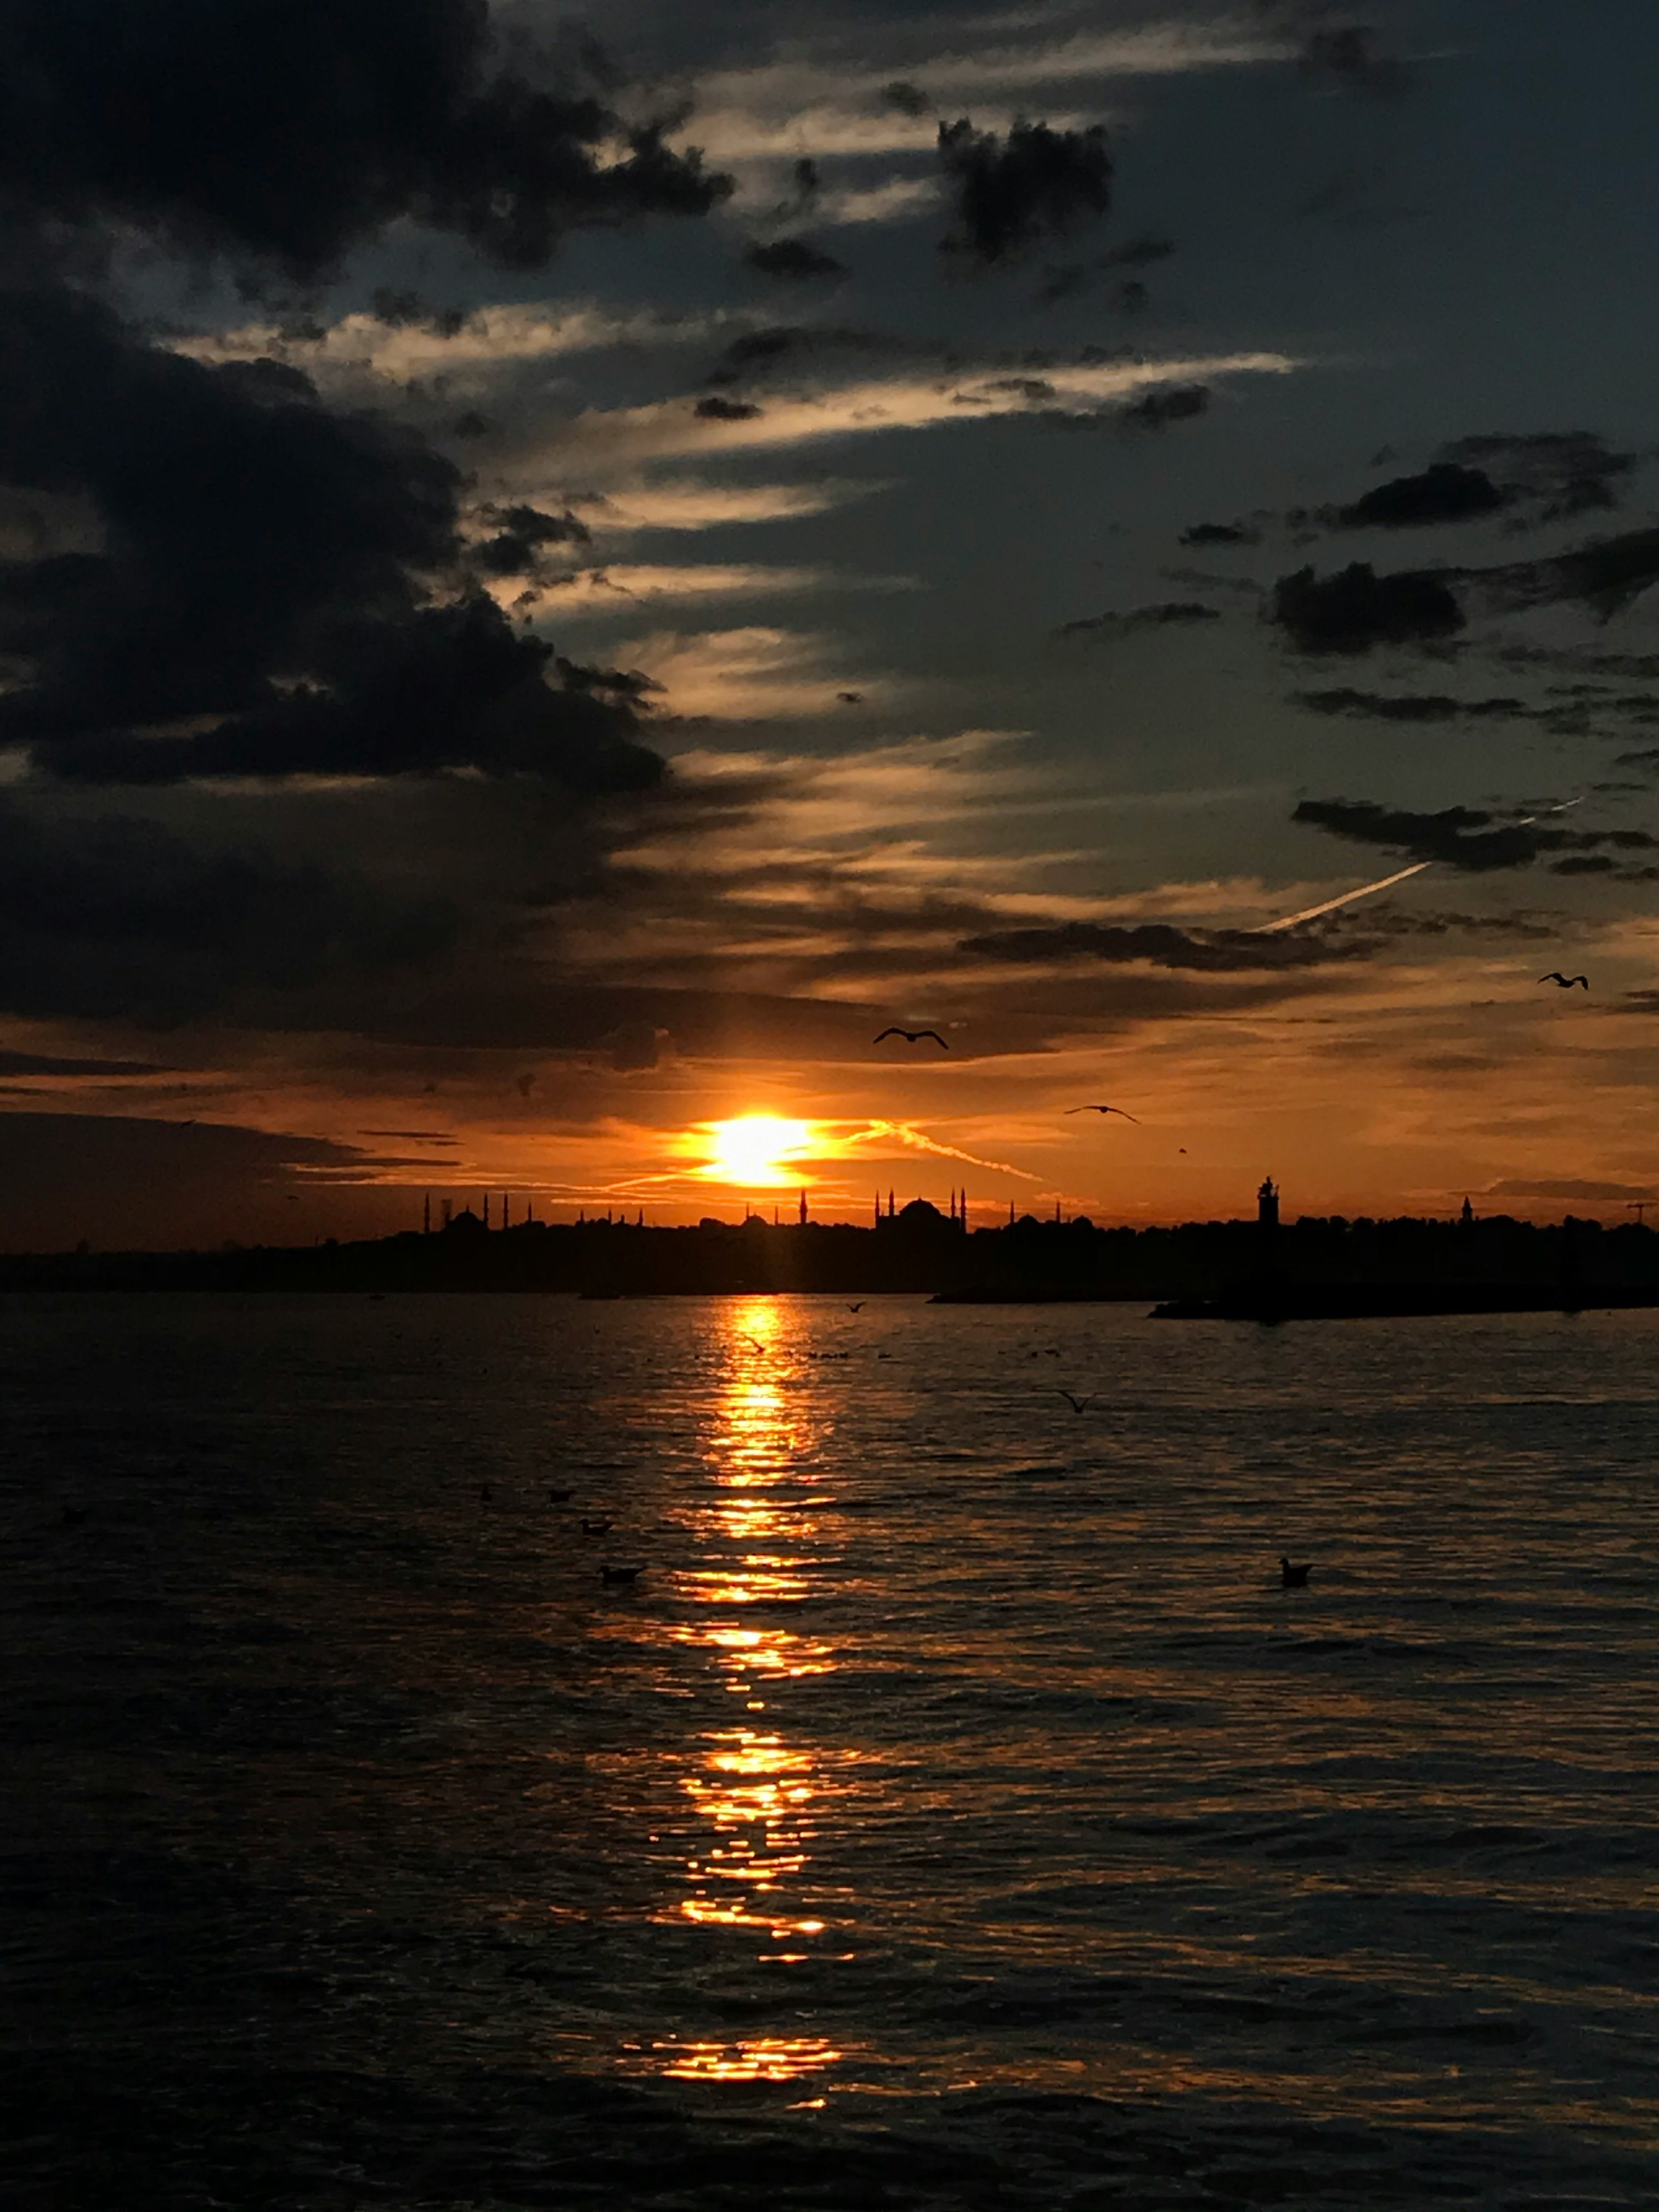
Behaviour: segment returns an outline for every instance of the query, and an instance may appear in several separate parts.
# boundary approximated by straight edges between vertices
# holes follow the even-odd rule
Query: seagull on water
[[[584,1517],[581,1523],[582,1533],[586,1535],[597,1536],[607,1534],[614,1527],[613,1520],[606,1516],[591,1518]]]
[[[1311,1571],[1311,1563],[1293,1564],[1287,1556],[1280,1555],[1281,1584],[1285,1589],[1307,1588]]]
[[[1588,992],[1588,977],[1582,974],[1569,977],[1557,969],[1536,979],[1540,982],[1546,981],[1554,981],[1559,988],[1570,988],[1575,985],[1582,986]]]
[[[633,1584],[644,1571],[643,1565],[615,1565],[606,1562],[601,1568],[602,1581],[607,1584]]]

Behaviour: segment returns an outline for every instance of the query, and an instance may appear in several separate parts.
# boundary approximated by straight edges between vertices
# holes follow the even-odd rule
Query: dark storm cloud
[[[1553,557],[1457,573],[1472,591],[1499,610],[1510,611],[1560,602],[1577,602],[1603,622],[1611,619],[1659,580],[1659,529],[1650,528],[1600,539]]]
[[[539,267],[568,228],[643,215],[707,213],[727,187],[662,143],[667,121],[630,127],[606,101],[600,70],[569,88],[554,86],[550,67],[520,52],[505,59],[485,0],[5,0],[0,22],[0,195],[23,215],[56,225],[134,225],[185,249],[254,257],[291,276],[312,276],[399,216],[454,232],[503,266]]]
[[[1427,469],[1377,484],[1351,504],[1292,516],[1292,520],[1340,528],[1398,528],[1460,523],[1503,514],[1512,529],[1522,529],[1613,507],[1638,457],[1614,450],[1593,433],[1573,432],[1471,435],[1447,444]]]
[[[800,238],[786,238],[769,243],[751,243],[744,257],[748,265],[763,274],[783,279],[800,281],[845,276],[848,273],[845,264]]]
[[[1322,579],[1310,565],[1278,580],[1270,616],[1300,650],[1310,653],[1359,653],[1376,645],[1436,642],[1455,635],[1466,623],[1462,608],[1441,577],[1423,572],[1400,572],[1379,576],[1369,563],[1356,563]]]
[[[896,80],[884,87],[882,97],[887,105],[914,119],[919,119],[930,112],[932,103],[921,88],[910,81]]]
[[[1411,723],[1441,723],[1462,720],[1515,720],[1528,712],[1521,700],[1505,695],[1465,701],[1443,694],[1381,694],[1346,688],[1297,692],[1293,696],[1295,702],[1321,714]]]
[[[103,524],[98,546],[0,570],[0,645],[27,673],[0,701],[0,743],[27,746],[39,771],[78,782],[170,781],[193,775],[434,772],[445,767],[545,773],[588,788],[624,787],[645,777],[627,707],[550,689],[543,677],[550,652],[477,593],[441,608],[420,605],[426,576],[459,561],[458,475],[450,464],[405,434],[368,417],[330,412],[300,372],[269,362],[206,366],[143,343],[96,301],[52,289],[0,298],[0,474],[15,485],[91,500]],[[583,526],[526,507],[507,511],[507,542],[569,536]]]
[[[1456,806],[1431,813],[1388,807],[1375,802],[1338,799],[1301,801],[1291,818],[1350,841],[1394,850],[1412,860],[1439,862],[1471,873],[1525,867],[1548,855],[1582,854],[1609,847],[1620,851],[1646,850],[1659,846],[1659,841],[1639,830],[1584,831],[1550,826],[1547,822],[1506,821],[1487,811]]]
[[[374,318],[392,327],[420,327],[447,339],[459,336],[469,319],[465,310],[457,307],[439,309],[413,289],[378,288],[371,294],[370,308]],[[298,335],[314,338],[322,337],[324,329],[311,318],[304,318]]]
[[[1110,207],[1114,167],[1103,127],[1058,131],[1043,123],[1015,122],[1003,139],[965,119],[939,125],[939,156],[954,190],[957,228],[945,243],[948,250],[965,253],[986,264],[1001,261],[1043,238],[1062,235],[1085,222],[1103,216]]]
[[[374,628],[346,641],[336,660],[333,684],[301,686],[210,729],[175,735],[108,732],[78,736],[70,744],[36,746],[35,758],[60,780],[84,784],[163,785],[200,779],[432,775],[462,767],[489,776],[535,775],[582,799],[649,790],[665,773],[661,757],[631,737],[635,715],[626,696],[595,685],[555,689],[543,677],[554,655],[551,645],[513,631],[490,601],[472,598],[453,606],[419,610],[397,629]]]
[[[1425,644],[1443,641],[1465,628],[1469,610],[1498,615],[1558,604],[1577,605],[1600,622],[1611,620],[1659,581],[1659,528],[1648,528],[1594,540],[1560,554],[1522,562],[1377,574],[1369,563],[1357,563],[1322,578],[1310,566],[1278,580],[1270,617],[1304,652],[1359,653],[1380,644]],[[1511,656],[1578,665],[1573,657],[1540,649],[1512,648]]]
[[[780,325],[742,334],[726,348],[704,380],[714,386],[731,386],[747,375],[762,374],[822,356],[914,351],[917,349],[872,331],[821,325]]]
[[[735,422],[756,419],[763,414],[762,409],[753,403],[733,400],[717,394],[710,394],[698,400],[694,410],[698,418],[718,421]]]
[[[1051,634],[1058,639],[1088,633],[1109,637],[1122,637],[1146,630],[1190,626],[1221,620],[1220,611],[1195,601],[1172,601],[1154,604],[1124,612],[1107,612],[1094,617],[1076,619],[1060,626]]]
[[[1528,519],[1543,523],[1611,508],[1638,465],[1638,455],[1611,448],[1599,434],[1582,432],[1483,434],[1468,435],[1441,448],[1442,462],[1485,471],[1501,487],[1507,504],[1529,509]]]
[[[595,694],[625,702],[639,711],[650,712],[654,695],[661,695],[665,686],[643,672],[583,665],[558,655],[555,664],[565,688],[569,691]]]
[[[1321,929],[1329,938],[1342,941],[1351,930],[1374,946],[1380,941],[1437,939],[1462,936],[1499,939],[1521,943],[1559,941],[1564,919],[1559,912],[1517,911],[1477,915],[1457,911],[1439,911],[1382,901],[1366,904],[1363,910],[1351,908],[1322,918]]]
[[[1200,523],[1190,526],[1181,533],[1179,543],[1191,548],[1221,546],[1253,546],[1260,543],[1260,532],[1246,524]]]
[[[277,861],[263,854],[204,854],[158,823],[122,817],[54,821],[9,800],[0,805],[0,1007],[23,1015],[119,1016],[165,1024],[215,1010],[243,990],[290,991],[347,968],[360,972],[422,967],[446,951],[454,933],[454,918],[441,900],[384,896],[362,878]]]
[[[271,362],[205,365],[166,350],[65,280],[108,234],[135,231],[179,252],[228,256],[248,281],[310,279],[398,218],[455,231],[496,264],[539,266],[568,228],[648,213],[706,213],[725,187],[663,145],[658,125],[623,126],[592,58],[553,67],[522,46],[503,59],[484,0],[158,0],[141,9],[97,0],[0,0],[0,214],[8,221],[9,283],[0,277],[0,480],[84,506],[95,520],[74,544],[0,570],[0,639],[13,678],[0,703],[0,741],[28,749],[37,771],[82,782],[165,781],[197,775],[429,772],[442,768],[550,774],[580,793],[633,787],[653,775],[624,700],[567,694],[544,682],[547,653],[465,582],[468,568],[511,575],[582,525],[519,507],[469,558],[460,527],[465,487],[453,466],[407,431],[328,407],[300,372]],[[415,294],[382,294],[383,317],[451,325]]]
[[[1161,431],[1174,422],[1192,419],[1207,411],[1212,396],[1209,388],[1200,384],[1157,386],[1118,411],[1117,420],[1129,428],[1154,432]]]
[[[1351,505],[1338,510],[1334,519],[1340,526],[1401,528],[1478,519],[1500,511],[1509,503],[1510,494],[1499,489],[1482,470],[1441,460],[1418,475],[1398,477],[1375,487]]]
[[[482,519],[494,526],[498,533],[476,548],[472,558],[488,574],[498,576],[523,574],[533,568],[542,550],[551,544],[590,544],[592,532],[572,512],[552,515],[526,503],[483,509]]]
[[[1086,959],[1115,964],[1143,962],[1158,969],[1209,973],[1240,973],[1298,969],[1358,956],[1365,948],[1358,943],[1339,947],[1307,933],[1261,934],[1238,931],[1189,931],[1165,923],[1124,925],[1070,921],[1058,925],[984,933],[960,940],[959,951],[1018,963],[1043,963]]]

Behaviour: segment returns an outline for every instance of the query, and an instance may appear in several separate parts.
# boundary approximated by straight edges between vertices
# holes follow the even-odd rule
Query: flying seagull
[[[1281,1585],[1287,1589],[1307,1587],[1311,1571],[1311,1563],[1293,1564],[1285,1555],[1280,1555]]]
[[[878,1035],[872,1042],[878,1043],[893,1036],[898,1036],[913,1043],[929,1037],[939,1044],[942,1049],[950,1049],[948,1043],[936,1030],[926,1029],[912,1031],[894,1026],[890,1026]]]
[[[865,1301],[861,1299],[858,1302],[849,1304],[847,1310],[851,1313],[855,1314],[860,1310]]]
[[[1588,979],[1583,974],[1570,977],[1559,971],[1552,971],[1536,980],[1540,982],[1547,981],[1553,981],[1561,988],[1570,988],[1575,984],[1582,986],[1588,991]]]
[[[1138,1118],[1115,1106],[1107,1104],[1086,1104],[1066,1110],[1067,1115],[1086,1111],[1095,1111],[1103,1115],[1115,1114],[1130,1120],[1139,1125]]]
[[[1079,1398],[1062,1389],[1060,1394],[1066,1399],[1075,1413],[1080,1414],[1087,1410],[1093,1401],[1091,1396]]]

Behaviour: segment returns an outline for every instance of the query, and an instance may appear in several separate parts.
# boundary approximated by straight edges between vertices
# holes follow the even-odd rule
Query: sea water
[[[89,1297],[0,1303],[4,1794],[0,1821],[7,2202],[24,2207],[697,2208],[1587,2207],[1659,2203],[1659,1538],[1655,1520],[1659,1315],[1245,1326],[1155,1322],[1132,1307],[939,1309],[913,1300]],[[1281,1587],[1279,1554],[1313,1564],[1306,1589]]]

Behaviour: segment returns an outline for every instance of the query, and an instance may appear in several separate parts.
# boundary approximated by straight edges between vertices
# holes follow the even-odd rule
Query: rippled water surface
[[[3,1462],[3,2082],[15,2203],[33,2206],[762,2207],[1592,2206],[1659,2203],[1659,1535],[1656,1532],[1659,1317],[1645,1314],[1234,1328],[1152,1322],[1130,1308],[938,1309],[907,1300],[576,1301],[488,1298],[9,1300],[0,1304]],[[1280,1589],[1279,1552],[1315,1563],[1306,1591]]]

